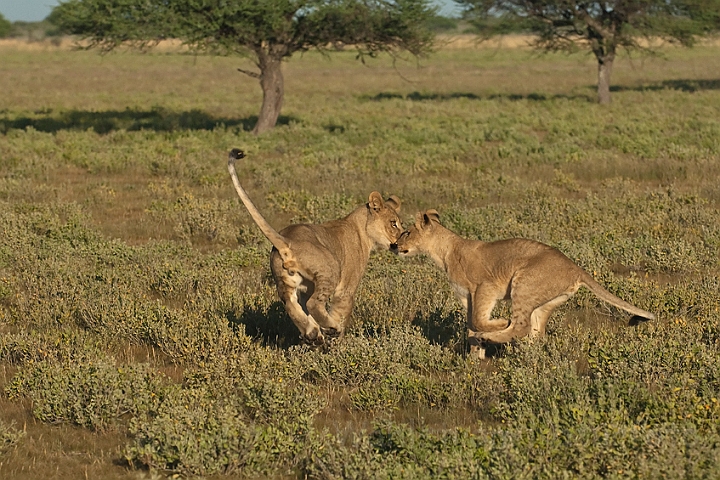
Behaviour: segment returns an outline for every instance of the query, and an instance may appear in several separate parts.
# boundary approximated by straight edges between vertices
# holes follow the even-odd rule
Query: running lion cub
[[[394,195],[384,202],[379,192],[372,192],[367,203],[359,207],[344,218],[318,224],[292,224],[278,232],[265,220],[240,184],[234,167],[235,161],[244,158],[244,153],[237,148],[229,152],[228,169],[237,193],[255,222],[273,246],[270,259],[270,265],[279,296],[289,316],[300,331],[302,340],[317,347],[325,342],[325,336],[336,337],[341,335],[354,303],[354,296],[366,268],[371,250],[377,246],[389,249],[402,234],[401,221],[398,215],[401,201]],[[327,303],[332,298],[331,308],[328,312]]]
[[[634,325],[642,321],[655,319],[655,315],[632,305],[613,295],[599,284],[584,270],[555,248],[533,240],[518,238],[488,242],[464,239],[441,225],[438,211],[431,209],[417,215],[415,225],[405,232],[391,248],[401,256],[426,254],[447,273],[450,281],[468,314],[469,339],[472,352],[481,358],[485,356],[484,342],[505,343],[529,334],[534,337],[543,335],[548,320],[553,310],[572,296],[583,285],[604,301],[633,314],[629,324]],[[510,322],[505,319],[491,319],[491,314],[498,300],[510,299],[512,303],[512,316]]]

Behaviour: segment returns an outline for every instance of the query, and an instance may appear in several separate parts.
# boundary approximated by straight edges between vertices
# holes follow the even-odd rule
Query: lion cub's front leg
[[[504,290],[491,285],[481,285],[476,288],[475,292],[471,294],[471,311],[469,311],[470,328],[476,332],[490,332],[505,329],[508,325],[508,320],[500,318],[492,319],[491,317],[498,300],[504,298]]]
[[[484,333],[506,329],[508,325],[508,320],[500,318],[492,319],[491,315],[499,299],[503,298],[503,294],[502,289],[494,288],[488,285],[483,285],[476,288],[474,293],[468,295],[469,298],[462,303],[467,307],[468,313],[468,341],[471,355],[481,359],[485,357],[485,343],[482,337]]]

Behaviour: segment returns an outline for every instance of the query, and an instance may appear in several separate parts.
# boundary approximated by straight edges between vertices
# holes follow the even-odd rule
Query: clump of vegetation
[[[426,23],[428,29],[434,32],[442,33],[456,31],[458,28],[458,21],[457,19],[441,15],[434,15],[428,19]]]
[[[17,430],[13,424],[8,425],[0,420],[0,456],[7,450],[17,444],[22,438],[25,434],[25,432]]]
[[[158,409],[157,405],[162,395],[162,382],[153,370],[143,365],[117,366],[114,362],[106,360],[79,364],[58,364],[45,361],[26,366],[5,389],[10,399],[26,397],[32,400],[34,416],[40,420],[52,423],[68,422],[96,430],[106,430],[120,417]]]

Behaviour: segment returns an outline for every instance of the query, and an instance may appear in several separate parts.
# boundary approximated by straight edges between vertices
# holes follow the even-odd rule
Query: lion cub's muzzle
[[[409,235],[409,231],[404,231],[400,236],[396,242],[390,245],[390,251],[396,254],[400,255],[404,255],[409,253],[408,249],[403,248],[402,244],[405,238]]]

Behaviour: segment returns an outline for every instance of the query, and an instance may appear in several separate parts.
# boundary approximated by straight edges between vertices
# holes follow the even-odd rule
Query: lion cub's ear
[[[380,211],[384,206],[384,202],[380,193],[374,190],[369,196],[368,207],[374,211]]]
[[[429,209],[424,213],[423,217],[424,223],[428,224],[432,221],[439,223],[440,223],[440,216],[436,209]]]
[[[416,217],[415,227],[421,230],[425,227],[430,225],[431,222],[435,222],[440,223],[439,213],[435,209],[430,209],[425,212],[417,212]]]
[[[415,216],[415,226],[418,230],[422,230],[423,226],[424,218],[424,216],[422,212],[417,212]]]
[[[393,195],[391,195],[385,202],[387,206],[391,208],[397,213],[399,213],[401,209],[401,201],[397,196]]]

